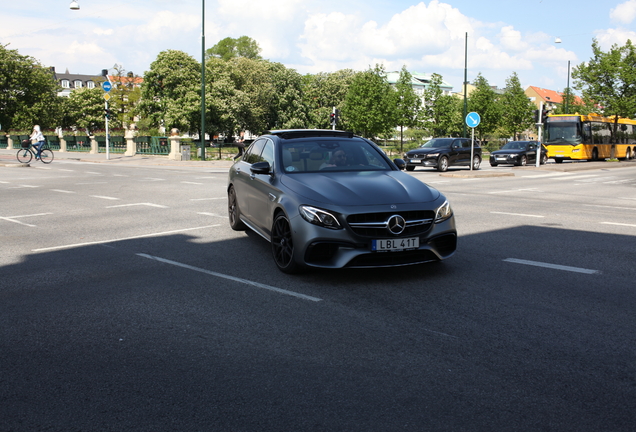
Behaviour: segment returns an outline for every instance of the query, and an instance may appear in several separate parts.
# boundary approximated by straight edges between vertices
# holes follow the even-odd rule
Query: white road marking
[[[63,193],[73,194],[76,193],[75,191],[71,191],[58,189],[52,189],[51,191]]]
[[[529,217],[540,218],[544,218],[545,216],[538,215],[520,214],[515,213],[499,212],[491,212],[489,213],[496,214],[507,215],[516,216]]]
[[[598,175],[592,174],[588,175],[578,175],[566,177],[563,177],[555,178],[555,180],[577,180],[585,178],[589,178],[598,177]]]
[[[102,173],[96,172],[85,172],[86,174],[101,175],[102,175]]]
[[[18,187],[27,188],[37,188],[41,186],[33,185],[21,185]]]
[[[212,198],[203,198],[189,199],[192,201],[197,201],[214,200],[224,200],[228,198],[226,197],[214,197]]]
[[[582,268],[566,266],[540,262],[517,259],[509,258],[502,261],[507,262],[535,266],[553,269],[574,272],[582,273],[587,274],[600,274],[601,272],[597,270],[586,269]]]
[[[66,169],[57,169],[60,171],[70,172],[74,172],[76,170]]]
[[[543,174],[531,175],[522,176],[522,178],[544,178],[553,177],[568,176],[571,174],[567,173],[551,173],[547,174]]]
[[[208,270],[196,267],[170,260],[154,256],[141,253],[137,253],[138,256],[179,267],[195,271],[217,277],[260,288],[306,300],[317,302],[322,301],[322,299],[287,290],[237,277],[232,276]]]
[[[138,180],[141,181],[165,181],[165,179],[159,178],[152,178],[148,177],[146,178]]]
[[[605,222],[601,222],[601,224],[612,225],[621,226],[632,227],[636,227],[636,224],[629,224],[621,223]]]
[[[119,200],[119,198],[105,196],[91,195],[89,196],[91,197],[103,199],[110,200]]]
[[[595,205],[585,205],[583,206],[590,207],[606,208],[617,209],[632,210],[636,210],[636,208],[634,208],[628,207],[630,208],[622,207],[613,206]]]
[[[88,182],[80,183],[76,183],[76,185],[90,185],[101,184],[105,184],[108,182],[104,181],[102,182]]]
[[[489,194],[508,193],[519,192],[523,192],[527,191],[532,192],[540,192],[540,190],[536,188],[526,188],[522,189],[506,190],[505,190],[489,192]]]
[[[182,184],[186,184],[199,185],[203,185],[203,183],[195,182],[185,181],[181,181]]]
[[[121,207],[140,206],[147,206],[161,208],[170,208],[167,206],[149,203],[133,203],[131,204],[124,204],[120,205],[108,206],[105,208],[117,208]]]
[[[219,217],[228,219],[230,217],[226,215],[221,215],[214,213],[201,212],[197,212],[197,214],[211,216],[215,217]]]
[[[49,215],[53,214],[51,213],[39,213],[41,214],[20,215],[18,216],[0,217],[0,220],[4,220],[22,225],[28,226],[31,227],[36,227],[36,225],[28,224],[14,219],[28,217],[31,217]]]
[[[190,231],[195,230],[205,229],[215,227],[219,227],[221,224],[214,224],[216,225],[211,225],[170,231],[157,233],[153,233],[142,235],[122,238],[105,240],[99,241],[88,242],[66,245],[57,246],[35,249],[32,250],[32,252],[41,252],[46,251],[66,249],[85,246],[106,244],[121,241],[160,236]]]

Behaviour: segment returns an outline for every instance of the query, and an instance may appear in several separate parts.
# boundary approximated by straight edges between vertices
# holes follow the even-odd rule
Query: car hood
[[[525,153],[526,151],[527,150],[517,149],[503,149],[499,150],[491,152],[492,155],[511,154],[516,154]],[[532,150],[533,152],[535,151],[533,150]]]
[[[295,193],[313,201],[342,206],[358,205],[399,204],[419,202],[430,202],[435,200],[440,196],[439,192],[411,176],[399,171],[366,171],[364,172],[336,172],[287,175],[282,177],[281,183]]]
[[[409,151],[406,153],[407,155],[422,154],[436,153],[444,150],[448,150],[449,149],[435,148],[418,148]]]

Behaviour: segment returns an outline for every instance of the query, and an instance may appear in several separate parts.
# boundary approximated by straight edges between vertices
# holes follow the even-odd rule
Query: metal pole
[[[543,102],[540,103],[539,118],[539,123],[537,124],[538,130],[538,145],[537,149],[535,166],[540,168],[540,161],[542,154],[542,128],[543,120],[542,116],[543,112]]]
[[[568,71],[566,95],[565,108],[565,114],[569,114],[569,103],[570,87],[569,89],[570,83],[570,62],[568,59]]]
[[[465,119],[467,115],[467,42],[468,34],[466,31],[465,36],[465,62],[464,77],[463,94],[464,92],[463,118]],[[464,121],[463,130],[463,137],[466,137],[466,124]],[[471,161],[471,168],[472,166],[472,159]]]
[[[109,152],[109,117],[110,116],[106,115],[105,124],[106,140],[105,138],[106,152],[106,159],[108,160],[110,159]],[[105,101],[105,111],[108,112],[108,101]]]
[[[471,154],[470,169],[472,172],[473,168],[474,148],[474,133],[475,129],[474,127],[470,129],[472,129],[471,146]]]
[[[201,71],[201,134],[200,138],[201,152],[201,160],[205,161],[205,0],[202,0],[202,23],[201,46],[201,56],[202,60]]]

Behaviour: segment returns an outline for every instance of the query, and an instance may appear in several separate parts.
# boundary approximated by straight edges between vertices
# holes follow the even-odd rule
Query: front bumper
[[[332,230],[308,223],[299,216],[292,221],[292,226],[294,230],[295,256],[298,262],[310,267],[327,268],[358,268],[402,266],[443,260],[453,255],[457,246],[457,234],[454,216],[438,224],[433,223],[427,231],[416,235],[419,239],[419,248],[411,250],[381,252],[371,251],[372,240],[379,238],[360,236],[355,233],[347,226],[340,230]],[[391,236],[387,235],[383,238],[399,239],[415,236]]]

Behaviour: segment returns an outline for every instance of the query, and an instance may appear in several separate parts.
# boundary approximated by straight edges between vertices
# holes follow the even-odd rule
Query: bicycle
[[[35,152],[31,143],[27,139],[21,143],[22,148],[18,150],[17,154],[17,158],[19,162],[24,163],[29,163],[34,157],[44,163],[48,164],[52,162],[54,158],[54,155],[51,149],[50,150],[46,144],[42,145],[37,153]]]

